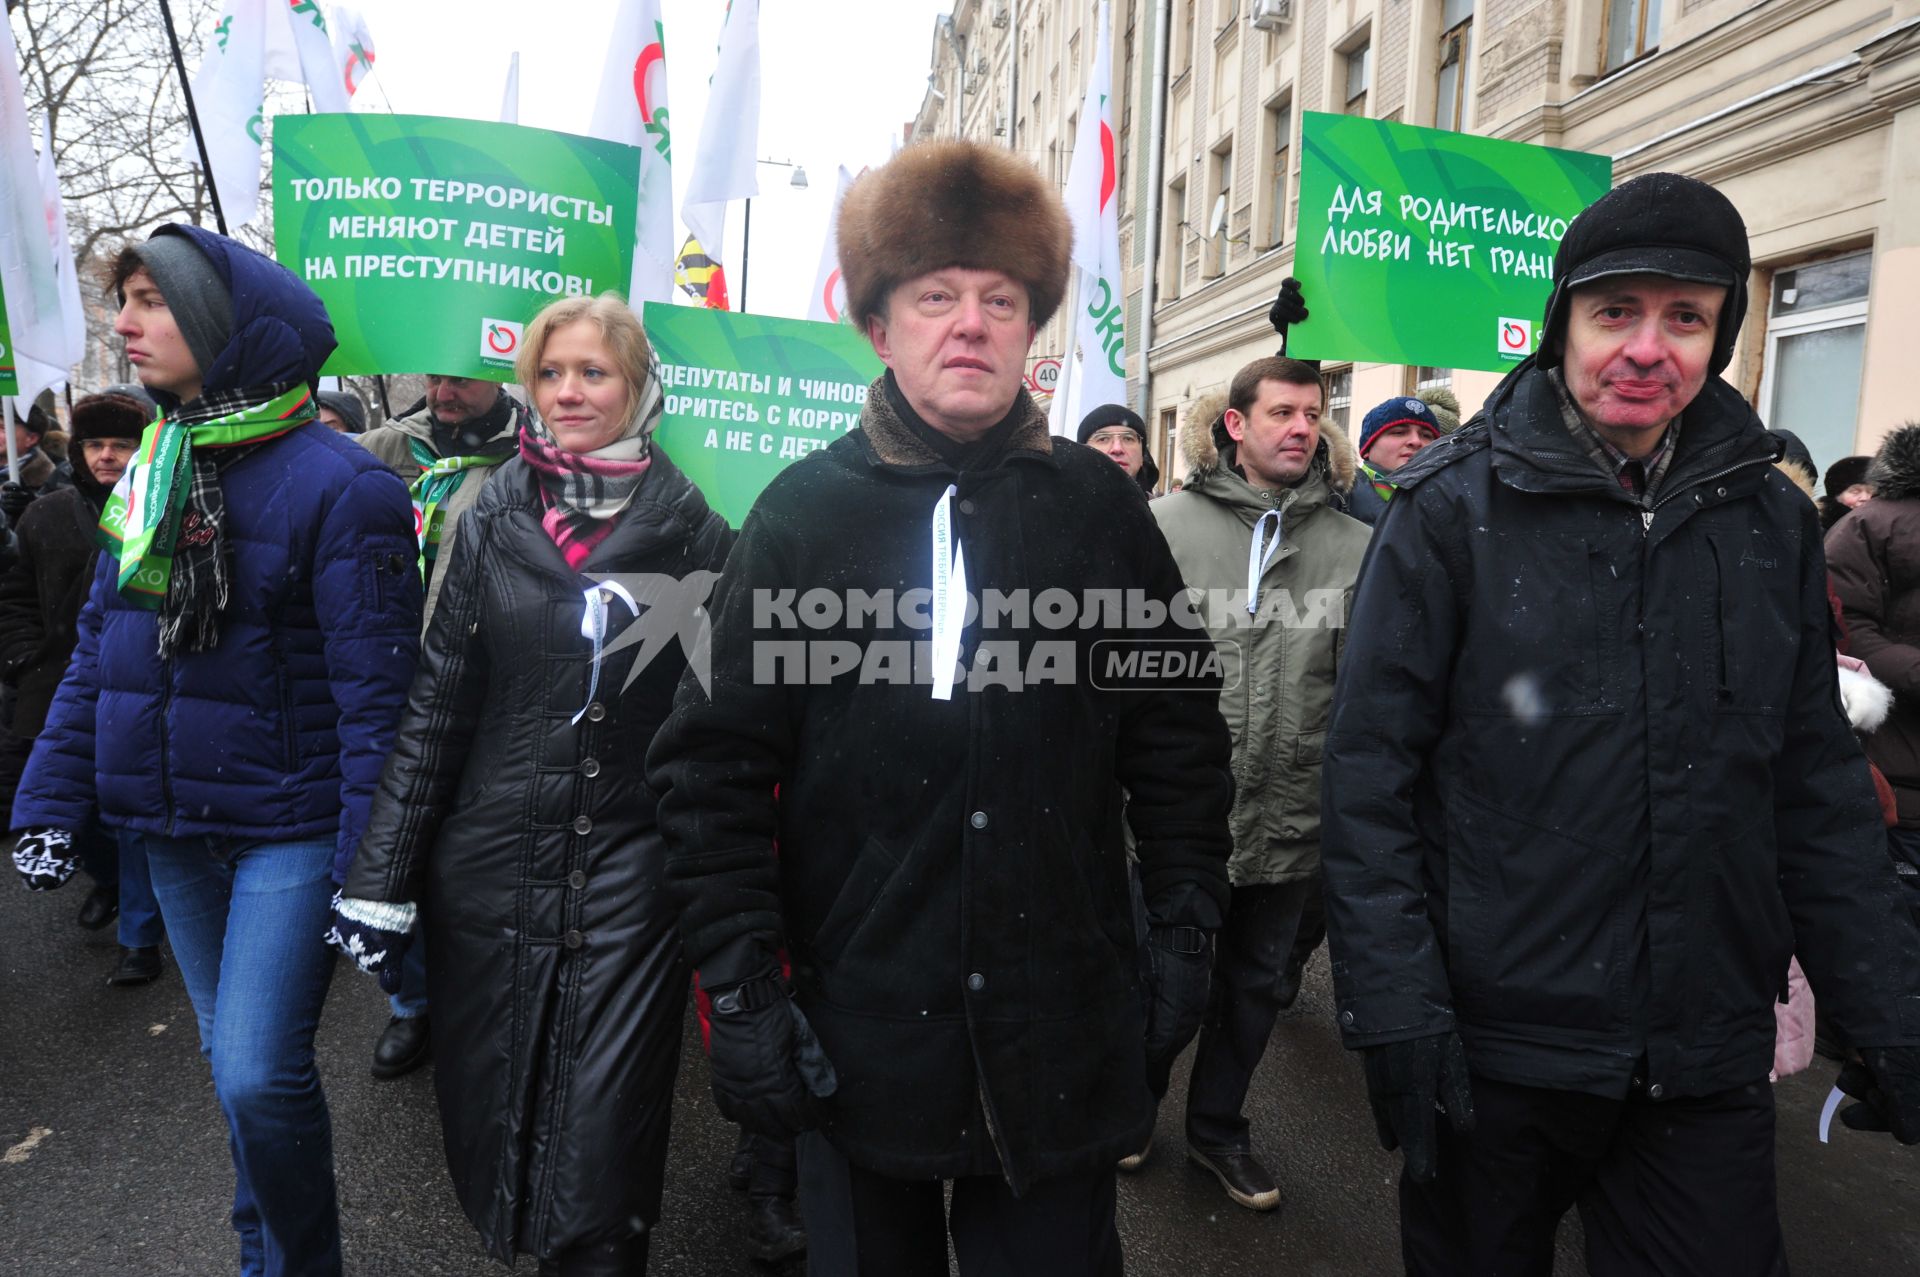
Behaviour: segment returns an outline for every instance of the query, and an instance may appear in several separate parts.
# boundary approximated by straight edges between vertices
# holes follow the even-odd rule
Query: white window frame
[[[1769,318],[1760,394],[1761,414],[1767,425],[1774,425],[1774,398],[1778,365],[1777,350],[1781,339],[1854,326],[1866,327],[1870,298],[1863,297],[1795,315]],[[1856,439],[1859,427],[1859,405],[1857,401],[1853,406]],[[1864,395],[1864,366],[1861,389]]]

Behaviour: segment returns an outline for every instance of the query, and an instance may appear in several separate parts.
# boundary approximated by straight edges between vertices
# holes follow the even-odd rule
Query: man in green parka
[[[1329,498],[1350,489],[1356,467],[1352,446],[1339,429],[1321,429],[1325,390],[1315,366],[1275,356],[1256,360],[1235,374],[1220,422],[1193,422],[1183,439],[1191,467],[1182,490],[1152,504],[1154,513],[1226,667],[1220,707],[1233,739],[1232,883],[1228,920],[1218,936],[1212,995],[1189,1081],[1186,1114],[1188,1157],[1217,1176],[1234,1202],[1255,1210],[1272,1210],[1282,1199],[1274,1179],[1251,1152],[1249,1123],[1242,1114],[1245,1095],[1281,1007],[1281,978],[1305,903],[1319,887],[1320,761],[1349,604],[1370,533],[1368,527],[1329,506]]]

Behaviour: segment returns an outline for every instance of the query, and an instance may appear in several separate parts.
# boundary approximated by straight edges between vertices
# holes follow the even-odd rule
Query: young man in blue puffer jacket
[[[313,1060],[313,1039],[333,964],[322,938],[335,882],[343,880],[413,675],[422,607],[411,506],[405,485],[366,451],[316,421],[313,383],[336,341],[323,303],[287,269],[230,239],[176,224],[122,254],[113,272],[127,357],[162,410],[101,519],[107,543],[79,622],[77,646],[15,798],[16,868],[37,889],[61,885],[72,872],[71,833],[96,816],[143,842],[164,922],[191,998],[232,1139],[237,1181],[233,1211],[244,1275],[339,1274],[341,1259],[328,1113]]]

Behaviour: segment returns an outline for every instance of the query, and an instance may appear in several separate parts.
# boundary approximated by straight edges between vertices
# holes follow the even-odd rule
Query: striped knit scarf
[[[530,413],[520,435],[520,455],[537,475],[546,509],[541,524],[571,567],[578,571],[597,546],[612,532],[615,519],[631,504],[651,463],[650,440],[665,407],[657,358],[651,361],[646,382],[638,391],[636,410],[618,440],[590,453],[575,453],[562,448],[538,413]]]
[[[209,392],[181,407],[172,418],[159,417],[147,428],[133,462],[103,510],[100,528],[119,564],[117,585],[125,599],[158,612],[158,653],[165,658],[177,650],[208,651],[219,643],[218,619],[231,597],[231,552],[225,528],[226,507],[219,472],[267,443],[314,419],[316,413],[309,388],[303,383],[282,383],[236,390]]]

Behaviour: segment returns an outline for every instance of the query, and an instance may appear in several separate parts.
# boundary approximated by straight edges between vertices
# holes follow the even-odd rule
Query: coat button
[[[603,720],[606,716],[606,709],[603,703],[594,702],[587,708],[586,717],[589,721],[598,722]]]
[[[479,622],[476,621],[471,623],[469,629],[469,636],[477,635],[480,627]]]
[[[989,822],[987,814],[983,811],[975,811],[970,818],[970,822],[973,828],[977,830],[982,830],[986,828]]]
[[[1355,1019],[1354,1014],[1350,1011],[1341,1012],[1340,1021],[1343,1025],[1351,1027]]]
[[[962,514],[967,515],[971,515],[975,513],[975,504],[969,499],[962,499],[959,504],[959,509]]]
[[[969,990],[977,993],[983,990],[986,984],[985,976],[977,972],[969,975],[966,982]]]
[[[586,881],[586,876],[583,871],[576,870],[570,873],[567,880],[569,887],[576,890],[584,888]]]
[[[600,763],[595,759],[584,760],[580,767],[581,774],[589,778],[597,777],[602,769]]]
[[[570,930],[563,936],[563,942],[566,948],[576,950],[584,946],[584,936],[579,930]]]
[[[1654,1083],[1648,1089],[1648,1094],[1650,1098],[1657,1100],[1661,1098],[1664,1093],[1664,1089],[1662,1085],[1658,1083]]]
[[[579,835],[586,835],[592,831],[592,823],[589,817],[582,814],[574,819],[571,826],[573,832]]]

